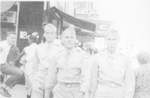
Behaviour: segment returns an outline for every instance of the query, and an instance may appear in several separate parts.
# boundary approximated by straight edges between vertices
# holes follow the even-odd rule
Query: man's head
[[[33,43],[37,43],[39,36],[40,35],[36,32],[33,32],[32,34],[28,36],[28,43],[31,44]]]
[[[112,29],[108,31],[106,35],[105,41],[107,46],[107,50],[110,52],[112,52],[112,53],[116,51],[117,45],[119,41],[119,36],[117,31]]]
[[[63,33],[62,31],[61,37],[61,41],[63,46],[68,49],[71,49],[75,47],[76,39],[76,33],[74,28],[72,27],[67,28]]]
[[[43,34],[44,38],[45,36],[46,42],[53,42],[57,35],[56,32],[56,27],[55,26],[51,24],[47,24],[46,26],[45,24],[44,31],[44,36]]]
[[[28,43],[30,44],[33,43],[37,43],[38,39],[37,36],[31,35],[30,35],[28,39]]]
[[[148,52],[142,51],[140,52],[136,55],[137,61],[138,61],[140,65],[144,65],[150,63],[150,54]]]
[[[12,45],[16,44],[16,33],[14,31],[11,31],[7,32],[7,34],[6,39],[9,44]]]

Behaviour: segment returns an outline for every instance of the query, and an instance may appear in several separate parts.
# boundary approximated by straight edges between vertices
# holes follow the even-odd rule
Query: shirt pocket
[[[123,69],[118,65],[114,65],[112,68],[113,71],[115,71],[119,72]]]
[[[57,62],[56,67],[59,68],[63,68],[67,65],[65,63],[65,59],[66,58],[62,57],[58,59]]]
[[[69,66],[67,67],[71,68],[78,69],[82,67],[83,65],[84,67],[83,63],[84,64],[82,60],[80,59],[76,59],[78,58],[74,59],[70,59],[68,62],[68,64]]]
[[[123,60],[118,61],[120,60],[115,60],[113,63],[112,69],[117,72],[123,72],[125,69],[125,64]]]
[[[113,74],[117,77],[115,78],[123,78],[125,73],[126,67],[125,68],[124,64],[119,64],[121,65],[114,66],[112,70]]]

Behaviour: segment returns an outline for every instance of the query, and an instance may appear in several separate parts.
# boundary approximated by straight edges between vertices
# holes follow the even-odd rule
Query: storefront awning
[[[51,10],[51,11],[55,13],[57,14],[55,15],[59,15],[59,17],[63,19],[65,21],[78,27],[84,29],[89,30],[94,32],[96,28],[96,25],[93,23],[81,20],[67,14],[61,11],[55,7],[53,7],[49,9]]]

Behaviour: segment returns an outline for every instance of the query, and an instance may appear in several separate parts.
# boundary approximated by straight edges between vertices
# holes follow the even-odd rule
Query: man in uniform
[[[134,86],[135,82],[134,75],[132,68],[129,61],[126,56],[118,52],[117,51],[117,45],[119,41],[118,31],[110,29],[108,32],[105,39],[107,47],[105,52],[99,54],[98,53],[94,59],[94,61],[92,67],[92,79],[90,91],[90,98],[133,98],[134,90]]]
[[[90,79],[90,72],[88,64],[85,63],[86,57],[84,56],[86,56],[85,52],[84,52],[80,49],[75,48],[76,36],[75,30],[73,27],[69,27],[62,33],[61,38],[61,40],[62,44],[65,48],[66,49],[60,52],[53,58],[53,62],[49,69],[54,69],[53,71],[49,70],[48,73],[47,79],[46,86],[45,98],[49,98],[49,93],[53,90],[53,98],[84,98],[84,95],[88,90]],[[57,85],[55,87],[54,87],[55,83],[56,79],[58,81]]]
[[[55,56],[62,48],[62,46],[58,44],[55,43],[54,40],[55,39],[57,35],[56,32],[56,28],[55,26],[51,24],[47,24],[46,26],[45,24],[44,31],[44,35],[43,35],[45,39],[45,43],[42,43],[38,45],[36,50],[35,52],[35,56],[33,58],[32,62],[33,68],[31,68],[35,70],[33,72],[34,77],[32,81],[31,80],[32,84],[32,93],[31,98],[42,98],[44,97],[45,83],[47,72],[50,65],[51,67],[51,64],[53,56]],[[52,68],[51,70],[53,70]]]

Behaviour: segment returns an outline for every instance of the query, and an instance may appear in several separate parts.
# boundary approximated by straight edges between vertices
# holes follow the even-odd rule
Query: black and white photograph
[[[11,0],[0,0],[0,16],[1,20],[0,29],[0,98],[150,98],[150,0]]]

